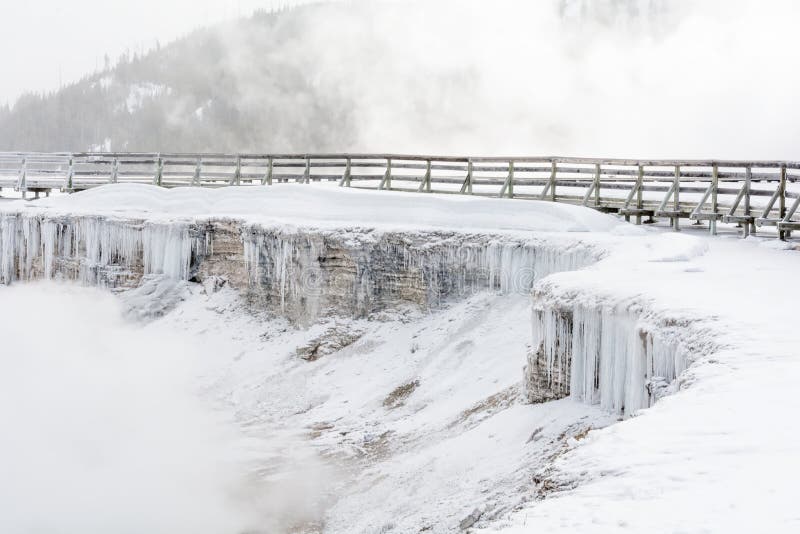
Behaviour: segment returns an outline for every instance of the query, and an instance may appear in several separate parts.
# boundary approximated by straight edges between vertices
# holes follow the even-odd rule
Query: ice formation
[[[141,271],[141,275],[160,274],[176,279],[188,279],[192,254],[202,249],[204,242],[190,236],[190,225],[185,223],[166,224],[88,216],[51,218],[21,214],[0,214],[0,282],[7,284],[17,279],[26,280],[37,278],[52,279],[58,275],[96,285],[116,285],[118,277],[131,275],[133,271]]]
[[[0,216],[0,280],[4,283],[28,279],[63,277],[94,285],[135,286],[145,275],[161,275],[174,280],[202,279],[209,275],[225,276],[237,287],[293,318],[311,318],[331,312],[362,316],[406,301],[424,307],[439,305],[445,299],[487,290],[503,293],[529,293],[534,281],[554,272],[577,269],[597,261],[598,250],[574,240],[550,241],[516,235],[493,235],[447,231],[377,231],[369,228],[315,229],[268,227],[232,221],[192,220],[161,222],[91,215],[53,216],[46,214],[11,213]]]
[[[436,305],[444,298],[466,295],[479,290],[492,290],[505,294],[530,292],[534,281],[554,272],[577,269],[597,261],[598,253],[593,248],[579,244],[556,245],[542,241],[513,239],[471,234],[399,232],[344,231],[274,231],[253,227],[244,233],[244,255],[251,286],[270,287],[279,295],[281,310],[285,309],[289,301],[304,298],[306,306],[313,306],[315,296],[351,293],[358,304],[378,297],[378,293],[393,294],[402,300],[403,294],[424,293],[424,301]]]
[[[596,262],[600,254],[595,248],[574,240],[553,241],[509,235],[472,234],[449,231],[378,231],[356,227],[332,230],[268,227],[232,221],[192,220],[161,222],[100,216],[50,216],[46,214],[0,214],[0,282],[61,277],[93,285],[132,287],[151,274],[182,282],[222,274],[255,301],[298,322],[310,322],[323,315],[363,316],[409,303],[425,309],[450,298],[467,296],[477,291],[528,294],[536,282],[553,273],[575,270]],[[533,402],[569,396],[612,412],[628,415],[655,402],[686,367],[686,352],[671,328],[645,324],[641,310],[571,299],[550,299],[547,291],[535,292],[533,351],[528,367],[529,396]]]
[[[539,292],[533,315],[534,353],[530,355],[528,377],[529,396],[533,400],[547,400],[568,395],[576,400],[590,404],[599,404],[602,409],[627,416],[649,406],[676,387],[675,381],[686,368],[689,351],[684,341],[687,325],[653,316],[637,306],[583,301],[575,299],[564,304]]]

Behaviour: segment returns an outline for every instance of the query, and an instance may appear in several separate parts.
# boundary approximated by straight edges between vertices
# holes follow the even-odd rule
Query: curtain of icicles
[[[141,223],[98,217],[72,217],[68,219],[44,219],[35,216],[13,215],[0,215],[0,281],[4,283],[35,278],[52,279],[59,271],[67,276],[90,284],[101,283],[99,275],[104,268],[111,267],[131,270],[139,264],[143,274],[160,274],[176,279],[188,279],[192,254],[202,244],[190,237],[188,224],[176,223],[163,224]],[[58,262],[72,267],[55,268]],[[65,269],[74,271],[65,273]]]
[[[600,304],[592,305],[573,303],[565,309],[560,305],[546,301],[538,303],[534,316],[534,346],[542,351],[547,381],[552,384],[569,384],[569,395],[576,400],[590,404],[599,404],[602,409],[627,416],[650,406],[671,388],[675,380],[686,368],[687,358],[685,347],[665,328],[642,320],[638,312],[624,307]]]

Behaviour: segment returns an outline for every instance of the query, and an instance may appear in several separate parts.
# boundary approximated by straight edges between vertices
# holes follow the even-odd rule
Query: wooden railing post
[[[163,161],[160,155],[157,155],[156,164],[155,174],[153,183],[158,186],[162,186],[163,166]]]
[[[594,204],[595,208],[599,208],[600,204],[601,170],[601,164],[595,164],[594,189]]]
[[[231,185],[241,185],[241,156],[237,155],[235,162],[234,173],[231,181]]]
[[[20,169],[18,177],[16,189],[22,193],[22,198],[25,199],[27,194],[27,158],[23,156],[21,163]]]
[[[780,170],[780,174],[778,194],[778,220],[784,220],[786,213],[786,188],[787,174],[786,165],[782,163]],[[786,237],[785,232],[781,230],[779,225],[778,230],[778,235],[779,239],[784,240]]]
[[[636,219],[636,224],[641,226],[642,220],[642,216],[641,211],[643,208],[643,189],[644,173],[644,169],[642,164],[638,164],[637,184],[636,205],[637,212]]]
[[[460,193],[465,194],[472,194],[473,165],[473,161],[469,160],[467,162],[467,173],[464,181],[460,190]]]
[[[515,169],[515,165],[514,161],[510,161],[509,166],[508,183],[507,192],[508,198],[514,198],[514,187]]]
[[[426,171],[422,181],[418,189],[418,192],[424,192],[431,193],[431,167],[432,165],[431,160],[426,160]]]
[[[338,186],[351,187],[351,158],[347,156],[345,163],[345,170],[342,178]]]
[[[66,186],[66,192],[70,193],[74,192],[74,186],[73,182],[74,172],[74,156],[70,155],[68,165],[67,177]]]
[[[673,227],[676,232],[680,232],[680,199],[681,177],[681,168],[678,164],[676,167],[675,165],[674,184],[673,211],[674,210]]]
[[[786,165],[782,164],[780,171],[780,180],[779,185],[780,189],[779,204],[779,218],[783,219],[786,214],[786,190],[787,172]]]
[[[719,177],[718,164],[714,163],[712,169],[711,199],[711,217],[709,220],[709,231],[711,235],[716,235],[717,231],[717,224],[716,217],[718,209],[718,183]]]
[[[751,217],[751,192],[752,172],[752,168],[749,164],[745,170],[745,179],[743,199],[744,203],[744,217]],[[755,233],[755,223],[746,220],[744,221],[743,234],[745,238],[749,236],[751,232]]]
[[[117,157],[114,157],[112,161],[112,167],[110,177],[110,183],[117,183],[118,181],[118,169],[119,161]]]
[[[556,179],[557,171],[557,164],[555,160],[551,160],[551,171],[549,179],[539,196],[539,200],[546,200],[548,197],[548,192],[550,193],[549,197],[551,201],[555,201],[555,191],[554,191]]]
[[[311,166],[311,161],[310,156],[306,155],[305,160],[305,167],[303,177],[303,183],[308,184],[310,184]]]
[[[793,218],[800,208],[800,195],[798,195],[792,203],[788,209],[783,217],[778,224],[779,235],[782,240],[788,239],[791,235],[791,229],[784,229],[784,224],[788,225],[792,222],[792,218]]]
[[[266,173],[262,181],[262,185],[272,185],[273,177],[273,157],[268,155],[267,162],[267,168]]]
[[[195,170],[194,173],[192,183],[193,186],[201,186],[202,164],[202,158],[198,157],[196,160]]]
[[[387,157],[386,162],[386,169],[382,180],[378,188],[380,190],[391,189],[392,169],[392,159]]]
[[[498,196],[502,198],[507,196],[509,198],[513,198],[513,191],[514,171],[515,169],[513,161],[509,161],[508,166],[508,173],[505,179]]]

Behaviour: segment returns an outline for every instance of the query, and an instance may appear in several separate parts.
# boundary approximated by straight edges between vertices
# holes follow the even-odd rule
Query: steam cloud
[[[800,132],[800,112],[795,95],[800,76],[800,49],[794,41],[800,6],[795,0],[500,0],[379,0],[318,3],[271,15],[264,13],[196,32],[145,57],[122,60],[114,72],[99,73],[53,96],[21,98],[12,110],[0,108],[0,149],[295,153],[368,152],[474,155],[560,155],[685,158],[794,159]]]
[[[271,468],[271,481],[254,476],[254,460],[281,452],[281,443],[247,441],[230,419],[215,411],[195,393],[196,359],[207,349],[167,331],[144,332],[139,326],[125,323],[119,302],[103,291],[54,284],[0,287],[0,366],[0,425],[3,434],[0,443],[0,532],[12,534],[27,532],[214,534],[249,532],[282,532],[291,523],[312,519],[322,470],[308,458],[283,458]]]
[[[332,4],[301,10],[297,16],[279,18],[274,34],[280,36],[266,51],[248,45],[232,26],[223,39],[227,46],[226,63],[235,79],[241,102],[280,102],[282,112],[258,127],[286,132],[289,128],[322,129],[301,146],[278,137],[275,149],[474,154],[532,154],[697,157],[794,157],[800,132],[800,112],[795,104],[800,48],[793,42],[800,4],[791,0],[676,0],[430,1],[405,0]],[[265,54],[290,66],[322,96],[315,101],[302,98],[309,93],[277,90],[273,71],[260,69]],[[315,119],[321,105],[329,117],[340,116],[339,128]]]

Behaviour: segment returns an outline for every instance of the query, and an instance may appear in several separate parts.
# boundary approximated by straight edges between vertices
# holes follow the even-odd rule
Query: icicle
[[[173,280],[188,280],[194,241],[190,238],[188,226],[180,223],[158,224],[149,223],[144,226],[142,234],[142,243],[144,252],[143,261],[145,274],[162,274]]]
[[[569,395],[576,400],[589,404],[599,404],[602,409],[628,416],[640,409],[649,407],[668,390],[670,386],[687,366],[686,350],[674,341],[669,328],[645,323],[640,318],[641,311],[596,304],[571,303],[566,310],[563,305],[540,296],[541,302],[536,306],[534,314],[533,343],[542,353],[533,355],[528,371],[544,378],[551,391],[551,396],[542,396],[541,392],[533,392],[536,396],[546,398]],[[567,374],[569,374],[569,390],[559,389]],[[539,384],[536,380],[529,379],[529,383]]]
[[[49,279],[55,277],[57,268],[73,270],[65,264],[73,264],[77,270],[74,275],[84,283],[103,285],[108,272],[119,272],[121,268],[129,270],[141,262],[144,267],[144,274],[163,274],[174,279],[188,279],[193,253],[204,253],[205,239],[189,237],[189,224],[178,223],[141,225],[134,222],[97,217],[76,217],[69,219],[50,219],[40,216],[23,214],[7,215],[0,215],[0,281],[7,284],[17,279],[27,280],[39,277]]]

